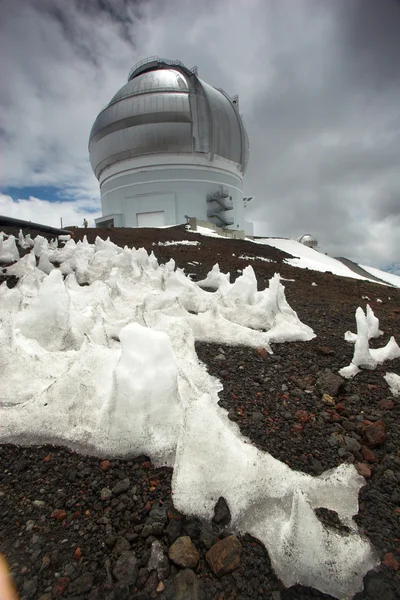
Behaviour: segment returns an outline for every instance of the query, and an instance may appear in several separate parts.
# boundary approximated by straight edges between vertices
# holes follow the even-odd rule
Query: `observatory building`
[[[318,241],[311,234],[307,233],[299,237],[296,241],[308,247],[313,249],[317,249],[318,247]]]
[[[181,62],[151,57],[134,66],[126,83],[99,114],[90,132],[89,149],[91,165],[100,185],[102,209],[102,217],[96,219],[96,226],[137,227],[169,226],[186,222],[186,217],[195,217],[228,229],[241,229],[252,234],[252,224],[245,222],[245,206],[251,198],[243,198],[243,177],[248,159],[248,139],[239,111],[238,96],[231,98],[222,90],[214,88],[197,77],[197,68],[188,69]]]

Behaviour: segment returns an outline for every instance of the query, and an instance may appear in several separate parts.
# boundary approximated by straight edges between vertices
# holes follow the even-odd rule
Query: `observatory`
[[[229,97],[223,90],[217,89],[198,78],[196,67],[188,69],[181,62],[151,57],[134,66],[126,83],[99,114],[90,132],[89,149],[91,165],[100,185],[102,209],[102,217],[96,219],[96,226],[139,227],[167,226],[186,222],[186,217],[196,217],[228,229],[243,229],[252,234],[252,224],[245,222],[245,209],[246,201],[243,197],[243,179],[248,159],[248,138],[239,111],[238,97]]]
[[[317,239],[312,236],[312,235],[308,233],[301,236],[296,241],[304,245],[313,249],[317,249],[318,245],[318,243]]]

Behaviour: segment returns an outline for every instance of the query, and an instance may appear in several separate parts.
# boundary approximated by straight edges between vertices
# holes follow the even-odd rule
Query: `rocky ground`
[[[385,334],[370,345],[381,348],[393,334],[400,341],[400,289],[294,268],[284,263],[284,252],[238,240],[221,240],[186,232],[184,227],[161,230],[104,230],[99,233],[120,245],[143,246],[163,261],[171,258],[196,280],[202,279],[216,262],[234,278],[249,263],[254,267],[261,289],[275,272],[292,281],[285,281],[286,297],[303,322],[311,326],[318,336],[311,342],[273,345],[273,356],[247,348],[197,343],[198,358],[224,383],[219,402],[254,444],[296,469],[315,474],[350,460],[367,480],[360,494],[360,510],[356,520],[362,532],[371,540],[381,559],[380,567],[366,575],[364,590],[356,600],[394,600],[400,597],[400,398],[393,398],[383,377],[387,370],[400,374],[400,359],[359,374],[351,381],[343,381],[336,372],[350,363],[353,347],[342,339],[345,330],[355,331],[355,308],[370,303]],[[171,469],[155,468],[148,457],[109,461],[106,457],[85,457],[59,447],[22,448],[3,444],[0,448],[0,549],[7,557],[21,598],[47,600],[60,598],[98,600],[159,598],[163,600],[228,599],[259,600],[329,599],[327,595],[298,585],[286,590],[272,571],[266,549],[252,536],[234,537],[229,528],[229,508],[222,499],[217,503],[213,524],[182,516],[174,509],[171,497]],[[341,527],[334,513],[320,509],[317,516],[332,527]],[[159,242],[186,239],[201,241],[200,246],[161,246]],[[99,230],[75,230],[75,240],[87,233],[90,243]],[[267,258],[274,262],[244,259],[242,255]]]

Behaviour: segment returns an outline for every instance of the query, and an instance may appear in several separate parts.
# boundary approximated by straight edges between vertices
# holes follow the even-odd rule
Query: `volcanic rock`
[[[212,571],[218,577],[231,572],[239,566],[241,557],[242,547],[238,539],[233,535],[221,540],[212,546],[206,555],[206,560]]]

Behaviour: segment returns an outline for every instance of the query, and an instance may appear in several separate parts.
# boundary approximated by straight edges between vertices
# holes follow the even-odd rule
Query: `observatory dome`
[[[186,215],[213,221],[220,226],[244,228],[243,196],[242,185],[248,159],[248,139],[239,111],[238,96],[231,98],[222,90],[213,87],[197,77],[197,68],[188,69],[181,62],[152,57],[137,64],[129,74],[128,81],[115,95],[97,117],[90,133],[89,152],[92,168],[100,183],[103,215],[98,224],[103,226],[105,217],[114,217],[112,225],[143,226],[147,221],[155,224],[157,219],[167,225],[183,222]],[[165,213],[146,218],[137,217],[146,213]]]
[[[306,246],[314,249],[318,246],[318,242],[312,235],[308,233],[301,236],[296,241]]]

